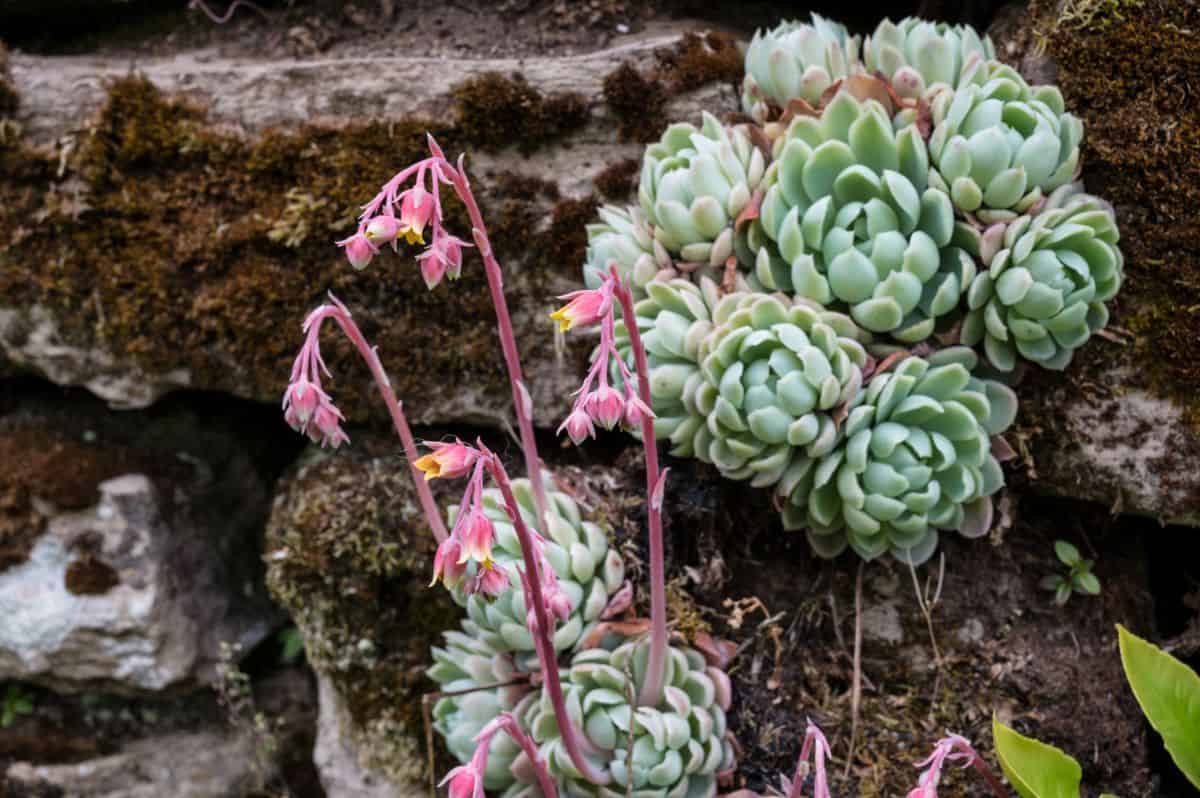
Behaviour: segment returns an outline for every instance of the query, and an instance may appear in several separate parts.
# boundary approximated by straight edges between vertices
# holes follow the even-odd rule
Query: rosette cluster
[[[1011,454],[998,437],[1014,417],[1015,395],[990,378],[1014,374],[1022,364],[1060,370],[1108,319],[1107,307],[1122,283],[1123,264],[1114,209],[1079,185],[1083,129],[1056,87],[1032,85],[997,58],[993,43],[970,28],[908,19],[884,22],[860,40],[837,23],[815,16],[756,34],[747,51],[741,109],[754,121],[721,122],[706,113],[700,127],[674,125],[645,154],[637,209],[602,209],[600,223],[589,228],[588,280],[614,265],[635,289],[637,322],[648,353],[656,437],[669,443],[673,454],[711,462],[726,477],[773,489],[787,528],[805,530],[815,549],[829,557],[849,547],[867,559],[887,554],[919,562],[931,555],[941,531],[981,534],[1004,476],[991,450]],[[619,326],[615,341],[628,362],[628,336]]]
[[[954,311],[977,269],[966,251],[953,244],[956,214],[949,195],[929,186],[930,173],[926,148],[915,125],[895,133],[886,109],[875,100],[860,102],[845,92],[829,103],[821,117],[798,116],[775,146],[778,154],[767,175],[760,216],[746,228],[744,260],[754,259],[754,275],[766,290],[784,290],[848,312],[861,327],[911,343],[933,334],[938,319]]]
[[[526,619],[526,608],[517,569],[522,566],[519,543],[497,487],[484,490],[481,506],[496,530],[492,551],[495,566],[506,571],[510,587],[492,599],[454,589],[450,593],[468,612],[460,631],[445,632],[445,646],[433,650],[434,664],[426,673],[443,691],[463,694],[440,698],[433,710],[435,728],[445,737],[449,750],[462,762],[467,762],[476,748],[473,739],[483,726],[503,711],[516,712],[521,696],[534,696],[528,682],[508,684],[526,678],[540,667]],[[547,509],[544,554],[558,578],[558,586],[571,601],[571,615],[557,626],[552,641],[559,654],[574,652],[597,622],[625,578],[622,560],[600,527],[583,518],[575,501],[546,482]],[[486,776],[488,789],[504,789],[514,782],[513,765],[520,750],[507,734],[498,734],[492,739]],[[512,488],[524,521],[534,527],[536,515],[529,480],[513,479]],[[451,508],[451,524],[458,508]]]
[[[730,681],[723,671],[709,665],[700,653],[690,648],[672,647],[668,651],[666,680],[661,700],[656,706],[638,705],[635,698],[646,674],[648,646],[645,640],[624,641],[611,650],[595,648],[579,652],[562,674],[568,712],[596,752],[588,757],[612,779],[608,787],[598,787],[583,779],[575,770],[561,742],[558,725],[548,700],[525,703],[519,716],[530,731],[552,772],[559,773],[565,795],[604,798],[629,794],[648,796],[715,796],[718,774],[732,767],[735,753],[726,734],[726,715],[730,702]],[[505,798],[537,796],[536,786],[517,783],[505,793]]]

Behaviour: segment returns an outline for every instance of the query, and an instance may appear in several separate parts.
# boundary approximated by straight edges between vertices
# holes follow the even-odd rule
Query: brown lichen
[[[666,88],[658,79],[645,77],[631,63],[624,63],[604,78],[603,92],[607,105],[618,122],[618,134],[622,140],[644,143],[655,141],[661,133],[667,122],[664,109],[668,96]]]
[[[496,72],[487,72],[456,85],[451,91],[457,104],[458,122],[464,136],[478,146],[487,150],[499,150],[514,146],[523,153],[528,153],[542,146],[548,141],[581,127],[588,119],[587,101],[580,95],[573,93],[546,95],[530,85],[523,75],[516,73],[509,77]]]
[[[46,518],[34,508],[30,499],[28,489],[20,485],[1,485],[0,490],[0,572],[26,561],[36,541],[45,529]]]
[[[673,96],[718,81],[734,84],[740,81],[744,71],[740,50],[735,39],[727,34],[711,32],[704,34],[688,33],[670,47],[661,48],[655,52],[655,66],[644,75],[631,62],[625,62],[604,78],[603,91],[606,103],[618,122],[618,134],[624,140],[647,143],[657,140],[668,122],[665,113],[666,102]]]
[[[606,201],[626,201],[635,193],[640,170],[640,164],[638,160],[630,158],[621,160],[607,167],[595,175],[592,180],[597,190]]]
[[[68,564],[64,577],[64,584],[69,593],[76,595],[100,595],[106,593],[120,583],[119,575],[113,567],[90,552]]]
[[[1080,24],[1054,25],[1060,10],[1052,4],[1036,3],[1033,27],[1051,32],[1045,38],[1046,51],[1058,65],[1059,79],[1069,109],[1081,117],[1085,125],[1084,181],[1090,191],[1114,203],[1120,224],[1127,279],[1114,309],[1115,329],[1126,328],[1134,339],[1130,355],[1145,386],[1183,404],[1194,427],[1200,428],[1200,370],[1195,355],[1196,340],[1200,340],[1200,158],[1200,103],[1196,102],[1194,80],[1200,72],[1200,42],[1194,34],[1200,26],[1200,8],[1194,3],[1145,0],[1133,12],[1101,14]],[[1082,353],[1080,371],[1112,362],[1115,346],[1099,342]]]

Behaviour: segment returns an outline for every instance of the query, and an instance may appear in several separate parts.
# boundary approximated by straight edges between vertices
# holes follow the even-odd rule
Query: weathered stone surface
[[[231,735],[223,728],[191,733],[182,733],[138,741],[115,754],[74,764],[36,765],[20,762],[10,766],[5,774],[10,789],[16,794],[44,795],[55,789],[74,798],[161,798],[168,795],[174,798],[215,798],[219,796],[247,795],[272,775],[264,771],[256,758],[254,741],[247,736]]]
[[[1,496],[6,497],[0,523],[0,678],[35,682],[63,689],[153,690],[211,681],[223,641],[249,650],[269,632],[279,617],[254,582],[255,525],[262,522],[267,487],[248,450],[232,440],[229,425],[196,426],[196,418],[178,412],[144,416],[116,416],[82,393],[67,401],[42,395],[40,399],[24,398],[9,410],[7,398],[0,395]]]
[[[396,795],[418,794],[421,785],[415,783],[395,784],[379,774],[371,771],[361,762],[358,747],[354,742],[353,721],[336,689],[327,678],[318,677],[319,711],[316,744],[312,755],[327,798],[391,798]]]

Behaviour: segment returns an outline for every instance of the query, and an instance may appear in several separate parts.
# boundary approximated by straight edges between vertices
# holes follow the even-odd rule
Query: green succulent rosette
[[[765,171],[765,155],[751,140],[744,126],[726,127],[706,111],[700,129],[686,122],[670,125],[659,142],[646,148],[639,188],[639,202],[646,219],[653,227],[654,238],[672,255],[685,262],[699,265],[720,266],[732,253],[733,222],[748,204]]]
[[[749,293],[724,296],[713,310],[714,329],[703,341],[699,351],[703,380],[696,380],[684,400],[694,419],[675,431],[676,449],[690,450],[698,459],[715,464],[724,476],[763,487],[776,484],[798,460],[823,456],[832,450],[841,438],[832,414],[837,407],[851,401],[861,389],[867,354],[862,344],[868,337],[847,317],[804,299]],[[691,432],[691,442],[685,441],[681,431]]]
[[[1011,371],[1020,357],[1050,369],[1061,370],[1069,364],[1075,351],[1108,322],[1106,302],[1114,297],[1123,280],[1123,257],[1118,245],[1119,235],[1112,206],[1070,184],[1053,192],[1036,215],[1023,215],[1005,227],[1000,249],[990,256],[990,267],[978,275],[968,291],[968,312],[963,323],[961,341],[969,346],[981,343],[991,365],[1002,371]]]
[[[800,99],[815,106],[822,95],[834,82],[847,76],[858,56],[858,38],[849,34],[844,26],[812,13],[811,22],[787,21],[766,33],[757,30],[745,54],[745,74],[742,93],[743,110],[762,124],[767,119],[770,104],[784,109],[792,99]]]
[[[972,376],[979,358],[967,347],[951,347],[926,358],[909,356],[887,371],[872,376],[852,405],[843,426],[842,441],[835,450],[790,472],[779,488],[789,496],[784,512],[785,528],[807,530],[808,539],[819,556],[834,557],[848,546],[867,561],[888,553],[901,560],[918,564],[928,559],[937,547],[939,530],[955,530],[968,537],[980,537],[991,528],[993,496],[1004,483],[1003,473],[991,450],[991,436],[1001,434],[1015,419],[1016,397],[1006,385]]]
[[[568,495],[553,489],[547,480],[547,528],[542,531],[546,539],[545,554],[573,608],[569,618],[557,626],[553,640],[556,652],[571,651],[594,625],[607,605],[611,595],[624,581],[624,565],[617,551],[609,546],[607,534],[594,523],[584,520],[576,503]],[[451,591],[455,599],[466,608],[468,618],[474,626],[471,633],[494,650],[512,653],[516,669],[525,672],[536,670],[538,663],[533,640],[526,625],[526,609],[517,569],[524,567],[518,538],[504,507],[499,489],[489,488],[483,492],[483,510],[495,527],[493,558],[497,566],[504,569],[509,578],[509,588],[491,601],[482,595],[465,595],[459,588]],[[537,527],[532,491],[528,479],[514,479],[512,488],[523,518],[532,529]],[[450,519],[452,525],[458,507],[451,507]]]
[[[989,37],[981,37],[972,27],[931,22],[908,16],[897,24],[886,18],[878,25],[873,33],[865,38],[862,48],[862,65],[869,74],[881,74],[891,82],[899,97],[916,99],[939,87],[959,88],[979,80],[979,74],[995,56],[994,47]]]
[[[717,793],[717,774],[734,766],[734,751],[726,736],[726,713],[731,697],[728,676],[708,664],[700,653],[689,648],[670,647],[667,662],[668,672],[661,702],[655,707],[636,705],[637,688],[644,683],[648,653],[648,639],[625,641],[612,650],[597,648],[579,652],[561,675],[568,714],[597,752],[588,758],[611,776],[610,786],[598,787],[582,778],[567,755],[548,697],[527,705],[522,718],[564,795],[594,798],[622,798],[629,794],[642,798],[709,798]],[[537,787],[518,783],[505,792],[505,798],[537,795]]]
[[[752,275],[763,290],[791,292],[836,309],[845,309],[862,328],[907,342],[921,341],[935,331],[939,320],[956,310],[961,296],[975,276],[976,268],[970,254],[955,242],[955,213],[948,194],[929,185],[930,172],[926,147],[914,125],[894,132],[888,111],[873,100],[862,102],[843,92],[831,101],[820,118],[801,116],[793,120],[785,136],[776,142],[776,159],[767,170],[759,218],[752,221],[737,242],[739,258],[753,265]]]
[[[476,746],[474,739],[486,724],[503,712],[519,713],[538,698],[528,683],[509,684],[519,673],[509,652],[496,650],[471,620],[464,620],[461,631],[444,632],[444,646],[431,649],[434,662],[426,674],[437,683],[441,691],[461,694],[441,697],[432,709],[433,727],[442,735],[451,754],[464,763],[470,760]],[[492,737],[484,782],[488,790],[504,790],[515,782],[513,766],[522,749],[506,734],[500,733]]]
[[[673,262],[661,244],[654,239],[652,228],[641,209],[635,205],[624,208],[607,205],[598,210],[600,221],[587,225],[588,243],[583,271],[584,281],[589,290],[598,288],[608,274],[610,265],[615,266],[623,280],[629,281],[638,296],[644,294],[644,286]]]
[[[930,185],[948,193],[956,208],[988,223],[1008,221],[1029,210],[1048,193],[1073,181],[1079,165],[1083,128],[1080,119],[1065,111],[1062,93],[1054,86],[1031,87],[1014,71],[1006,67],[994,67],[987,82],[937,94],[931,104],[933,131],[929,139]],[[906,118],[901,114],[896,124],[905,124]]]

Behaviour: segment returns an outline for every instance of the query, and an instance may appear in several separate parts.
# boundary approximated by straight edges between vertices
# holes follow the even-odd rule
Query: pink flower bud
[[[638,429],[644,420],[657,418],[654,413],[638,396],[631,394],[626,398],[624,410],[624,425],[633,429]]]
[[[455,478],[463,476],[474,466],[479,456],[478,451],[459,440],[452,443],[427,443],[433,451],[417,460],[413,466],[424,472],[426,480],[437,478]]]
[[[579,445],[585,440],[596,435],[593,423],[587,412],[582,407],[576,407],[568,416],[558,430],[559,435],[565,430],[574,444]]]
[[[588,326],[600,321],[612,311],[612,293],[603,287],[599,289],[575,291],[558,298],[570,300],[567,305],[550,314],[551,318],[559,322],[561,332],[575,327]]]
[[[547,591],[546,601],[548,609],[559,621],[565,622],[569,617],[573,608],[570,598],[561,590],[556,588],[552,591]]]
[[[465,567],[459,563],[462,547],[456,537],[448,537],[439,544],[435,556],[431,586],[440,580],[449,587],[456,585],[461,579],[465,571]]]
[[[477,512],[474,518],[470,520],[464,539],[464,543],[459,562],[464,563],[472,559],[480,563],[490,562],[492,558],[492,546],[495,535],[493,523],[481,512]]]
[[[365,232],[366,237],[373,243],[389,243],[397,237],[400,226],[398,221],[394,216],[380,215],[371,220],[367,226]]]
[[[361,270],[369,264],[377,250],[364,233],[360,232],[337,243],[343,248],[350,263],[355,269]]]
[[[422,276],[428,289],[432,290],[440,283],[446,272],[446,265],[442,259],[430,251],[418,257]]]
[[[448,782],[448,798],[483,798],[484,794],[482,775],[473,760],[470,764],[457,767],[450,771],[441,784],[445,786]]]
[[[608,386],[602,385],[586,398],[586,409],[594,421],[607,429],[612,429],[620,422],[625,413],[625,400],[622,393]]]
[[[284,408],[293,410],[296,418],[302,426],[307,423],[322,401],[322,393],[319,388],[302,375],[289,385],[283,400]]]
[[[403,236],[409,244],[424,243],[423,232],[434,211],[434,199],[421,185],[415,185],[401,195],[398,236]]]
[[[494,597],[506,590],[509,584],[508,576],[502,569],[498,568],[489,560],[481,563],[474,577],[467,586],[467,592],[473,594],[482,594],[488,597]]]
[[[306,430],[310,439],[324,447],[338,448],[342,444],[348,442],[349,438],[341,428],[340,423],[343,418],[341,412],[324,396],[323,400],[316,409],[307,425]]]

